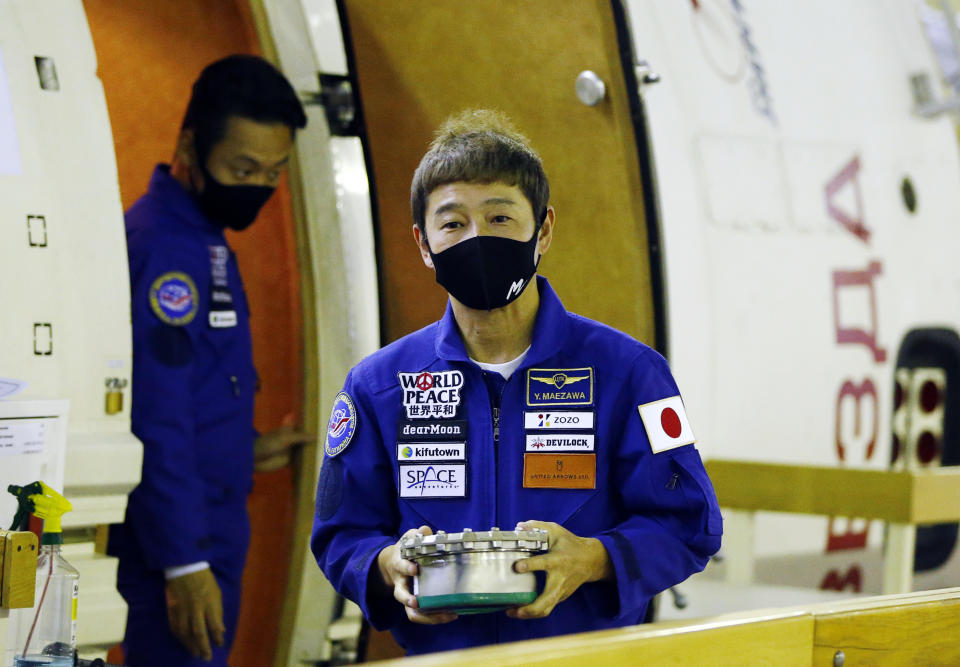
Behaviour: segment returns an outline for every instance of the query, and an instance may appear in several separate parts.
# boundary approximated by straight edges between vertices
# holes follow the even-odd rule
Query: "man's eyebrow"
[[[464,208],[463,205],[457,202],[448,202],[438,207],[432,214],[434,216],[441,215],[449,211],[456,210],[461,210]]]
[[[244,154],[239,154],[234,159],[250,163],[251,164],[258,168],[262,167],[261,163],[254,157]],[[272,166],[272,168],[278,168],[288,164],[290,155],[289,155],[284,158]]]
[[[489,199],[484,200],[483,205],[516,205],[516,202],[508,198],[500,197],[487,198]]]

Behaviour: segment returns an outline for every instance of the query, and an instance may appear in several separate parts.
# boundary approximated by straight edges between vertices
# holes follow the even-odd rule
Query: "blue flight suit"
[[[253,483],[253,410],[257,379],[253,363],[248,307],[236,263],[221,230],[204,216],[193,197],[170,174],[166,165],[156,167],[147,193],[125,213],[132,293],[133,366],[132,373],[132,431],[144,444],[142,482],[131,492],[124,524],[111,532],[111,551],[119,555],[118,588],[130,607],[124,645],[127,665],[225,665],[239,615],[241,579],[249,541],[249,522],[245,505]],[[207,560],[222,592],[226,646],[214,649],[212,664],[191,657],[170,630],[166,610],[164,569]]]
[[[337,591],[358,603],[375,629],[389,628],[409,655],[641,623],[651,597],[701,570],[720,545],[722,521],[713,488],[693,444],[653,451],[646,430],[658,426],[643,423],[638,407],[680,395],[665,360],[652,349],[609,327],[566,311],[545,278],[537,277],[541,300],[531,346],[520,366],[501,387],[498,441],[486,374],[468,358],[449,304],[443,319],[397,341],[361,361],[349,374],[331,417],[318,487],[312,549],[320,566]],[[554,521],[578,536],[599,538],[610,555],[616,581],[585,584],[544,619],[515,621],[501,612],[461,616],[450,624],[434,626],[412,624],[393,597],[379,597],[370,580],[378,576],[376,556],[406,531],[426,523],[435,531],[485,530],[495,526],[511,531],[522,520]],[[584,413],[594,413],[594,428],[578,430],[574,435],[593,436],[595,468],[588,457],[575,471],[595,474],[595,488],[571,488],[575,482],[552,482],[555,488],[536,488],[535,460],[537,448],[557,441],[544,438],[570,432],[539,430],[564,411],[589,419]],[[408,467],[403,459],[417,454],[402,441],[419,425],[435,423],[455,432],[457,421],[466,421],[465,469],[440,461],[433,471]],[[435,394],[444,406],[427,405],[428,419],[423,418],[421,379],[429,386],[459,386],[459,396]],[[664,422],[666,429],[680,433],[680,425]],[[447,404],[460,400],[452,417]],[[564,442],[590,443],[581,436]],[[463,471],[466,481],[449,482]],[[448,479],[436,472],[446,466]],[[427,369],[434,379],[417,374]],[[563,457],[554,457],[560,471]]]

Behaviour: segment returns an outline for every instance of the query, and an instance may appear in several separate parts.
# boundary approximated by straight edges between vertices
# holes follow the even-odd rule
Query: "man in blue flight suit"
[[[144,444],[142,480],[130,497],[124,524],[111,533],[111,550],[119,556],[118,588],[130,607],[124,643],[126,663],[133,666],[225,665],[239,614],[241,578],[250,537],[246,501],[252,486],[255,460],[306,439],[292,427],[257,436],[252,423],[257,377],[253,363],[248,307],[234,255],[225,241],[224,228],[241,230],[250,225],[274,190],[292,150],[295,130],[304,127],[307,119],[292,87],[272,65],[254,56],[232,56],[208,65],[195,83],[172,163],[155,168],[147,193],[128,210],[126,220],[132,294],[133,360],[132,431]]]
[[[318,486],[312,549],[322,570],[340,593],[356,602],[375,628],[388,628],[410,654],[622,626],[641,622],[651,597],[702,569],[721,543],[722,523],[714,492],[701,462],[679,392],[664,359],[652,349],[611,328],[566,311],[545,278],[535,276],[539,259],[550,247],[556,220],[540,158],[500,115],[480,110],[449,120],[416,170],[411,190],[415,238],[424,261],[450,296],[443,319],[378,351],[353,368],[334,404]],[[515,525],[520,528],[548,530],[550,551],[516,563],[515,570],[544,572],[544,589],[532,603],[502,613],[467,615],[421,611],[408,585],[418,566],[400,556],[397,539],[407,534]],[[428,451],[446,451],[442,460],[428,460]],[[417,442],[447,447],[410,447]]]

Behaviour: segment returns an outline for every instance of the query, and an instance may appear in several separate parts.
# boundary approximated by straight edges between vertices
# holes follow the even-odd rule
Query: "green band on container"
[[[515,592],[513,593],[465,593],[418,597],[418,607],[424,611],[450,610],[463,615],[495,612],[516,606],[526,605],[534,601],[537,596],[537,592]]]

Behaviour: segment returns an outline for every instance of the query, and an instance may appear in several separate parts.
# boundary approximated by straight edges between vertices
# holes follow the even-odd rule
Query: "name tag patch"
[[[541,411],[525,411],[524,416],[524,428],[528,430],[561,430],[594,429],[594,413],[590,411],[555,411],[551,412]]]
[[[556,454],[524,453],[524,488],[583,489],[596,489],[596,454]]]
[[[417,422],[402,420],[398,423],[397,440],[401,442],[414,442],[426,440],[436,441],[467,440],[467,421],[463,420]]]
[[[466,442],[438,442],[436,443],[401,443],[397,445],[397,457],[399,462],[412,461],[432,461],[465,460]]]
[[[466,464],[404,464],[399,466],[399,484],[400,498],[454,498],[466,496]]]
[[[593,452],[595,447],[594,434],[526,434],[526,452],[571,452],[575,451],[584,452]]]
[[[455,417],[461,399],[460,392],[464,382],[462,372],[458,371],[446,371],[432,372],[424,371],[416,373],[398,373],[403,395],[403,403],[408,419],[440,418],[445,419]]]
[[[529,407],[552,406],[579,406],[592,405],[594,398],[593,394],[594,380],[592,367],[584,368],[556,369],[528,369],[526,380],[526,402]]]

